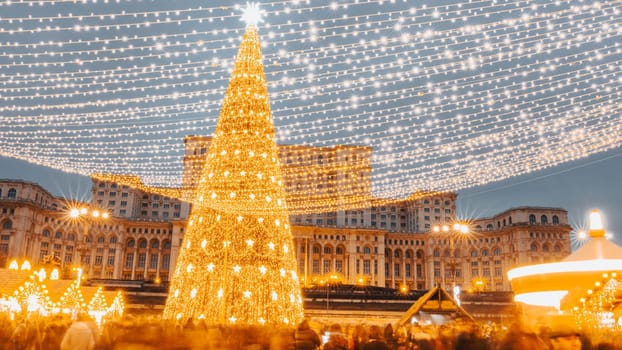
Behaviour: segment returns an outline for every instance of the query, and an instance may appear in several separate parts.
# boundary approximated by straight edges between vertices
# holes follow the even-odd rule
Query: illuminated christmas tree
[[[278,325],[298,323],[303,316],[302,301],[287,207],[274,130],[256,23],[249,23],[245,32],[226,93],[213,140],[209,149],[199,185],[194,196],[193,205],[172,280],[164,313],[165,318],[183,321],[191,318],[204,320],[209,324]],[[255,9],[252,5],[244,15],[248,18]]]

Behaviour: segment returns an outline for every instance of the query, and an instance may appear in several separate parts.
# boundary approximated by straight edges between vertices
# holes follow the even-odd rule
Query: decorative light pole
[[[83,230],[81,235],[79,235],[77,242],[77,248],[79,255],[79,265],[77,269],[77,277],[80,281],[87,270],[84,270],[85,258],[89,249],[89,246],[86,241],[88,236],[91,225],[94,221],[103,220],[107,220],[110,216],[108,212],[96,209],[92,209],[85,207],[73,208],[69,210],[69,217],[74,220],[82,224]]]
[[[446,224],[442,225],[434,225],[432,228],[432,232],[448,238],[449,244],[449,261],[446,261],[446,256],[442,251],[440,254],[442,268],[442,272],[440,278],[440,286],[448,290],[445,279],[447,266],[449,268],[451,281],[450,291],[454,292],[456,285],[456,277],[457,263],[455,253],[455,242],[456,238],[461,239],[470,234],[470,228],[468,224],[459,222],[457,222],[450,226]]]

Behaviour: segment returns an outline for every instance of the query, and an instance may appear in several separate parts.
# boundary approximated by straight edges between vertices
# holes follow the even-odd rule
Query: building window
[[[103,260],[103,256],[99,255],[97,257],[96,255],[95,261],[95,265],[102,265]]]
[[[363,263],[363,274],[368,275],[372,274],[371,273],[371,265],[370,260],[364,260]]]
[[[405,277],[410,278],[411,276],[411,265],[407,263],[406,265],[405,263]]]
[[[146,267],[145,266],[146,260],[146,254],[143,253],[138,255],[138,260],[137,267],[142,268]]]
[[[559,220],[558,216],[554,215],[552,218],[552,223],[555,224],[559,224]]]
[[[150,269],[157,269],[158,263],[158,258],[159,258],[157,254],[152,254],[150,258]]]
[[[335,271],[338,272],[343,272],[343,261],[341,260],[336,260],[335,263]]]
[[[114,255],[110,256],[109,254],[108,258],[108,262],[107,260],[108,266],[114,266],[115,255],[114,257]]]
[[[422,264],[416,264],[416,278],[423,278],[423,269]]]
[[[312,265],[313,263],[312,269],[314,274],[318,274],[320,273],[319,268],[319,260],[315,259],[314,259]]]
[[[3,223],[2,228],[6,230],[12,229],[12,221],[10,220],[8,220]]]
[[[529,217],[529,224],[535,224],[536,222],[536,216],[534,214],[530,214]]]
[[[15,199],[16,197],[16,189],[14,188],[10,188],[8,192],[7,197],[11,199]]]
[[[400,277],[400,265],[396,263],[395,265],[394,263],[394,276],[396,277]]]
[[[170,265],[170,255],[168,254],[164,254],[162,257],[162,269],[164,270],[168,270]]]
[[[500,267],[495,267],[495,277],[501,277],[502,275],[502,268]]]
[[[126,261],[125,266],[127,268],[132,268],[133,263],[134,255],[133,253],[127,253],[126,257]]]
[[[323,273],[329,273],[330,271],[330,260],[324,260],[323,263]]]
[[[541,224],[546,224],[548,223],[548,219],[546,215],[542,215],[541,218]]]

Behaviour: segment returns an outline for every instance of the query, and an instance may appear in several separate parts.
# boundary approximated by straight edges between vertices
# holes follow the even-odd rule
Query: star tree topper
[[[265,10],[259,9],[259,3],[252,2],[252,3],[247,2],[246,7],[242,9],[243,14],[241,20],[246,22],[247,26],[253,26],[257,27],[258,23],[264,22],[262,17],[265,15]]]

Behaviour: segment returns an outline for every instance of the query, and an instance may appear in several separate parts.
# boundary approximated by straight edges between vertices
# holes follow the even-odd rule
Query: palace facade
[[[509,209],[492,217],[470,220],[467,234],[453,228],[456,194],[448,193],[375,205],[360,210],[343,210],[340,221],[327,222],[319,216],[292,218],[292,229],[301,279],[305,283],[358,283],[395,288],[427,289],[439,284],[447,288],[458,285],[463,289],[510,291],[506,274],[508,270],[521,265],[559,260],[571,253],[567,211],[559,208],[523,207]],[[13,259],[42,263],[46,256],[55,256],[66,275],[71,275],[75,267],[82,266],[90,278],[137,280],[168,280],[172,274],[184,233],[187,211],[181,201],[151,194],[113,183],[92,182],[93,199],[91,204],[71,202],[52,195],[38,184],[17,180],[0,180],[0,266]],[[113,215],[107,219],[90,217],[72,219],[68,212],[75,205],[103,208]]]

